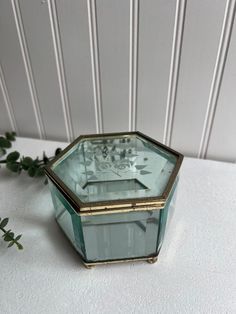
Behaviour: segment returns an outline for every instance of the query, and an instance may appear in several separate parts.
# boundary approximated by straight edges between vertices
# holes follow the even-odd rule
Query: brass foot
[[[96,266],[94,265],[84,264],[85,268],[87,269],[91,269]]]
[[[153,264],[157,262],[158,258],[156,257],[151,257],[153,258],[149,258],[147,261],[148,263]]]

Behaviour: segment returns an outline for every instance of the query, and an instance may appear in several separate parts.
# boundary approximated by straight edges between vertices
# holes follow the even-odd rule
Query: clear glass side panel
[[[84,245],[82,227],[80,218],[73,209],[63,196],[50,181],[50,189],[55,210],[55,217],[58,223],[61,227],[73,245],[80,254],[84,257],[85,255],[85,249]]]
[[[53,165],[52,169],[67,186],[84,202],[92,202],[99,201],[160,196],[163,192],[174,169],[177,159],[175,155],[163,148],[137,135],[125,135],[125,136],[92,138],[83,140],[77,144],[59,160]]]
[[[89,216],[85,216],[81,217],[83,228],[84,239],[86,247],[86,259],[89,261],[101,261],[117,259],[125,259],[130,258],[151,256],[156,254],[157,243],[159,222],[159,210],[152,211],[132,212],[127,213]]]
[[[157,252],[159,252],[163,243],[165,232],[170,222],[173,215],[175,204],[177,192],[177,187],[179,178],[177,177],[175,182],[173,186],[170,194],[168,198],[165,206],[160,212],[160,223],[159,230],[158,241]]]

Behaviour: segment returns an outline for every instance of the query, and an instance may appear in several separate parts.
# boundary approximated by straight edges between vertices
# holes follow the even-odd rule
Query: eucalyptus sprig
[[[44,158],[40,159],[38,157],[34,159],[29,156],[21,156],[19,152],[18,151],[14,151],[8,154],[4,160],[0,160],[0,164],[6,164],[6,168],[11,171],[19,174],[23,171],[27,172],[27,174],[31,177],[39,177],[44,175],[44,166],[52,159],[61,152],[61,148],[57,148],[54,155],[55,156],[49,157],[43,151],[43,157]],[[4,149],[3,153],[7,153],[6,152],[5,148],[7,148],[11,147],[10,137],[11,137],[13,141],[13,138],[16,134],[14,132],[12,133],[6,133],[6,138],[2,137],[0,137],[0,150],[1,148],[1,142],[5,145],[3,149]],[[45,185],[47,182],[47,180],[45,180]],[[8,140],[7,138],[7,134],[8,134]]]
[[[23,248],[22,244],[19,243],[19,241],[22,235],[19,235],[15,236],[14,231],[13,233],[11,229],[7,230],[5,228],[8,223],[9,219],[10,218],[6,218],[2,219],[0,217],[0,229],[3,233],[3,237],[4,241],[9,242],[8,247],[10,247],[14,245],[16,245],[19,250],[22,250]]]
[[[12,145],[11,141],[15,141],[15,139],[16,133],[14,132],[7,132],[6,131],[5,136],[0,136],[0,157],[6,154],[6,149],[10,148]]]
[[[5,164],[7,169],[15,173],[19,174],[25,170],[30,177],[38,177],[44,175],[44,166],[52,159],[61,152],[61,148],[57,148],[55,151],[55,156],[49,157],[43,151],[43,156],[41,160],[38,157],[34,159],[29,156],[21,156],[18,151],[14,151],[8,154],[5,159],[0,160],[0,164]],[[7,230],[5,228],[8,223],[9,218],[4,218],[3,220],[0,216],[0,229],[3,233],[3,237],[4,241],[9,242],[8,247],[16,245],[19,250],[23,250],[23,246],[18,242],[22,235],[15,236],[14,232],[11,229]],[[11,142],[15,141],[16,133],[14,132],[6,132],[4,136],[0,136],[0,158],[7,153],[7,149],[11,148],[12,144]],[[47,183],[47,179],[45,179],[45,184]]]

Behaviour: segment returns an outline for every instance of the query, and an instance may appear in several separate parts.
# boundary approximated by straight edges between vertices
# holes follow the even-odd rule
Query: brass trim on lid
[[[167,199],[172,188],[178,173],[183,160],[183,155],[161,143],[137,131],[138,132],[126,132],[110,133],[86,135],[81,135],[57,155],[53,160],[49,162],[45,168],[45,173],[48,177],[55,185],[65,198],[71,204],[78,214],[83,215],[93,215],[113,213],[123,212],[151,210],[158,210],[164,207]],[[131,135],[135,135],[147,140],[155,145],[165,149],[167,152],[171,153],[177,157],[176,163],[168,182],[162,195],[157,197],[150,197],[126,199],[92,202],[82,202],[76,194],[70,190],[51,168],[56,163],[71,149],[82,140],[86,139],[103,138],[109,137],[110,138],[115,138],[119,136],[127,137]]]

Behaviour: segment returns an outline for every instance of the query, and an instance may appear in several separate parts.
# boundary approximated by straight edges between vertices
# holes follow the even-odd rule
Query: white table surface
[[[10,217],[9,227],[18,234],[22,233],[23,251],[19,251],[14,247],[7,249],[4,241],[0,238],[0,314],[15,313],[33,314],[42,313],[171,313],[236,313],[236,165],[233,164],[185,158],[181,171],[176,208],[157,263],[152,265],[145,262],[98,266],[90,270],[84,269],[78,256],[56,224],[53,215],[53,208],[48,187],[43,185],[43,180],[31,178],[24,175],[17,176],[3,168],[0,169],[0,217]],[[45,150],[50,156],[57,146],[64,147],[63,143],[18,138],[12,148],[35,157]]]

